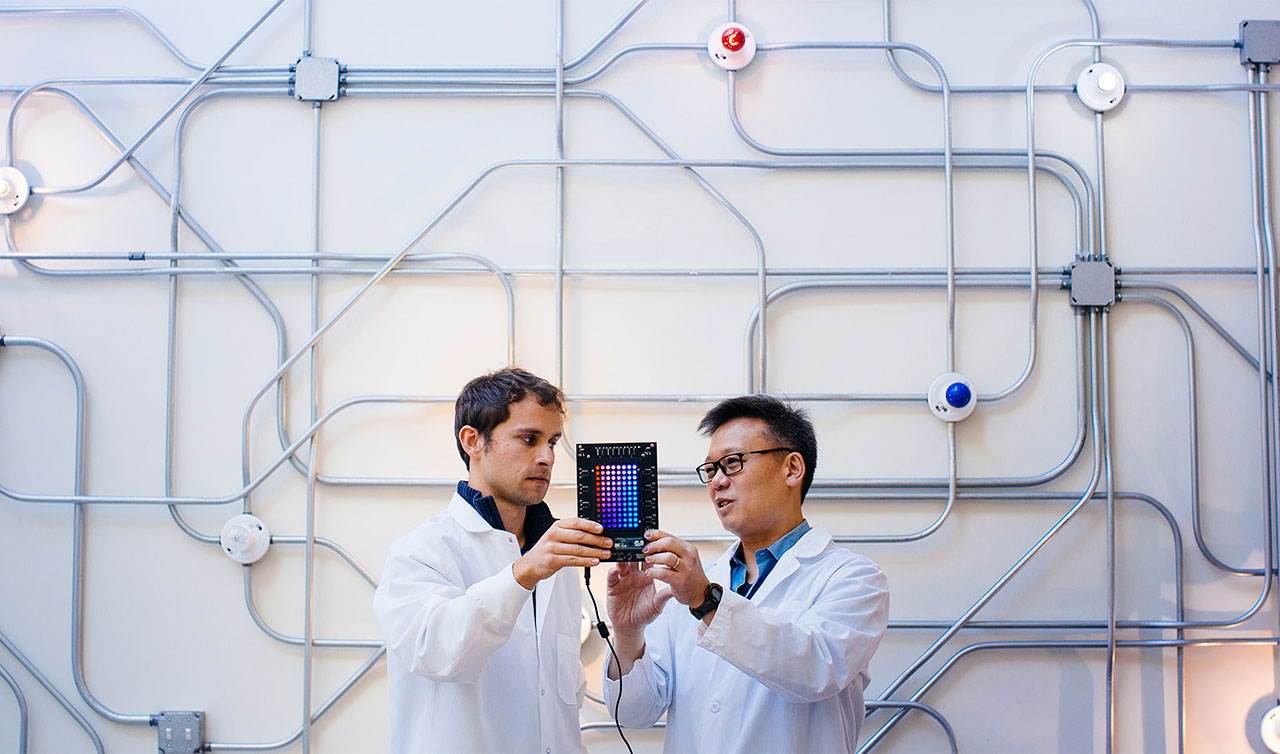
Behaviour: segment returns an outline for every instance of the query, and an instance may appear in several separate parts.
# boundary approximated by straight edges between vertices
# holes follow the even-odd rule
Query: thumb
[[[670,599],[674,596],[672,590],[663,590],[656,595],[655,603],[655,607],[661,610],[669,599]]]

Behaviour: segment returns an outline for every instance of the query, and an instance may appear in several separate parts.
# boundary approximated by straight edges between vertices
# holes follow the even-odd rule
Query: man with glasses
[[[618,661],[606,663],[605,696],[615,717],[626,727],[648,727],[667,713],[665,751],[772,752],[853,752],[865,713],[863,693],[869,680],[868,665],[887,626],[888,598],[886,578],[873,561],[835,544],[826,530],[805,521],[801,505],[815,474],[817,441],[807,414],[770,396],[754,395],[725,400],[705,415],[698,429],[711,438],[706,462],[697,468],[723,526],[739,539],[705,569],[695,546],[663,531],[646,532],[645,564],[618,563],[608,575],[608,612],[613,623]],[[656,580],[671,588],[658,592]]]

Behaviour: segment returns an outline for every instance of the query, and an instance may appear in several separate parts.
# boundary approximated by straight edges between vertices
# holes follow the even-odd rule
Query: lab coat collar
[[[763,601],[778,585],[785,581],[799,568],[803,561],[811,559],[825,550],[832,540],[830,533],[823,526],[815,525],[790,548],[781,557],[757,592],[752,597],[752,601],[757,602]],[[741,540],[735,540],[728,549],[711,564],[707,570],[709,580],[723,585],[728,584],[730,577],[731,558],[741,545]]]
[[[500,531],[495,529],[463,498],[456,491],[450,501],[447,511],[464,530],[474,533],[493,532]]]

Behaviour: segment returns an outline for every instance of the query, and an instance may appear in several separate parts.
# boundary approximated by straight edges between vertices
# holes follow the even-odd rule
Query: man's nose
[[[729,478],[722,467],[717,466],[715,472],[708,483],[709,488],[714,489],[722,489],[728,484]]]

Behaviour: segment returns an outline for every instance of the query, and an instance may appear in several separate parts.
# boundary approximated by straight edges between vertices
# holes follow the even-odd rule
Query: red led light
[[[746,34],[744,30],[738,27],[730,27],[723,32],[721,36],[721,43],[724,48],[731,52],[736,52],[742,49],[746,43]]]

